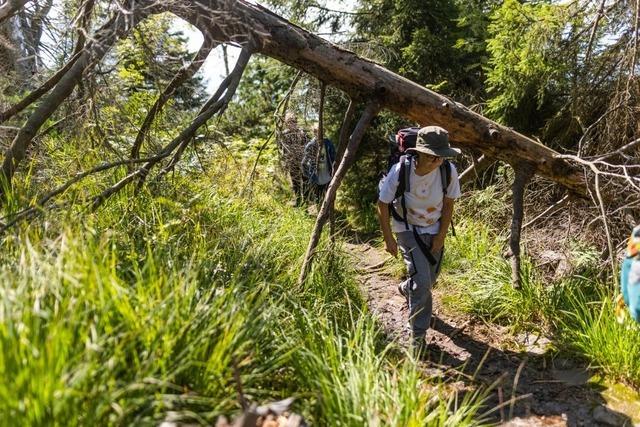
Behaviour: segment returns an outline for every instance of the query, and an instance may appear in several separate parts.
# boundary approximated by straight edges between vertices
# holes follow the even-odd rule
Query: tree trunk
[[[524,214],[524,195],[526,186],[535,172],[534,167],[529,163],[525,162],[521,162],[514,166],[515,176],[512,186],[512,194],[513,212],[510,237],[509,242],[510,247],[509,254],[511,258],[512,274],[512,286],[517,289],[521,288],[520,271],[520,263],[521,259],[520,252],[520,245],[522,225]]]
[[[373,93],[381,94],[381,106],[423,125],[438,125],[447,128],[453,144],[461,148],[475,149],[490,157],[513,164],[520,161],[526,161],[534,164],[537,173],[554,181],[581,195],[587,194],[584,176],[581,169],[558,157],[558,153],[547,147],[506,127],[500,125],[451,100],[394,73],[373,62],[360,58],[354,53],[343,49],[289,22],[258,5],[250,4],[242,0],[195,0],[189,8],[185,4],[173,3],[168,6],[172,11],[204,32],[221,41],[227,40],[242,44],[252,39],[257,47],[257,51],[310,74],[330,85],[339,88],[354,98],[364,98]]]
[[[12,16],[20,10],[30,0],[6,0],[0,7],[0,23],[4,21]]]
[[[366,99],[375,96],[380,102],[380,107],[388,109],[423,125],[439,125],[447,128],[453,144],[463,148],[474,149],[490,157],[513,164],[523,161],[531,163],[539,174],[563,185],[573,192],[582,195],[588,194],[583,173],[556,152],[508,128],[499,125],[457,103],[389,71],[379,65],[359,57],[352,52],[340,48],[294,25],[264,8],[241,0],[203,0],[156,2],[130,0],[126,3],[130,9],[98,31],[91,43],[51,92],[33,112],[7,151],[4,159],[0,176],[10,185],[13,173],[23,159],[35,134],[46,120],[70,94],[85,71],[95,65],[118,38],[128,33],[140,19],[150,14],[169,11],[189,22],[202,31],[205,36],[222,43],[227,42],[243,45],[252,44],[255,50],[308,73],[345,92],[353,99]],[[12,0],[11,5],[23,3]]]

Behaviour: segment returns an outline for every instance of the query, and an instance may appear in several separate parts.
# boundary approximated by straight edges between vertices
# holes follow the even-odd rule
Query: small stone
[[[599,406],[594,409],[592,414],[594,421],[614,427],[623,426],[626,424],[626,420],[624,416],[616,412],[615,412],[604,406]]]

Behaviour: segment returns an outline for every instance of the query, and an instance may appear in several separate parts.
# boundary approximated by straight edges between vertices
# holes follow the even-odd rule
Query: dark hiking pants
[[[436,281],[442,256],[442,251],[433,255],[437,262],[436,265],[431,265],[426,257],[416,242],[413,231],[397,232],[397,242],[406,265],[409,278],[400,285],[406,294],[409,307],[409,320],[414,340],[423,340],[430,325],[432,314],[432,286]],[[431,246],[433,235],[423,234],[419,236],[429,249]]]

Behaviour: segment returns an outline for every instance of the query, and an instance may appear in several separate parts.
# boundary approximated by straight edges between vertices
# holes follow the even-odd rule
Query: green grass
[[[575,288],[572,294],[567,295],[568,306],[558,317],[557,331],[560,339],[565,345],[584,357],[595,367],[607,374],[611,379],[624,381],[640,389],[640,362],[637,357],[640,353],[640,326],[628,317],[622,324],[616,320],[613,302],[606,291],[601,291],[601,298],[596,301],[591,301],[580,288]]]
[[[462,310],[485,320],[507,326],[514,332],[524,330],[540,332],[553,335],[555,349],[569,352],[612,378],[640,388],[640,330],[636,324],[631,322],[621,324],[616,321],[613,304],[615,297],[611,283],[605,283],[599,280],[599,258],[594,250],[577,241],[572,243],[574,274],[559,281],[545,281],[526,256],[522,260],[521,289],[514,289],[511,285],[511,265],[501,254],[506,241],[505,236],[496,233],[485,223],[467,217],[456,225],[457,237],[449,237],[441,281],[447,291],[444,300],[448,310],[457,311]]]
[[[237,170],[220,160],[206,175],[180,174],[137,195],[129,188],[113,197],[95,214],[76,203],[48,213],[41,219],[22,225],[4,238],[0,255],[0,373],[4,379],[0,384],[0,425],[158,425],[169,414],[190,423],[213,424],[220,414],[233,415],[240,411],[237,376],[247,400],[262,403],[291,396],[298,398],[293,408],[314,425],[477,425],[481,394],[468,394],[463,399],[422,374],[415,361],[382,344],[383,338],[366,309],[352,269],[342,250],[323,239],[308,281],[300,287],[296,280],[313,221],[304,211],[290,208],[267,176],[256,180],[250,197],[239,196]],[[65,196],[69,202],[100,189],[101,181],[97,179]],[[23,202],[34,188],[21,194]]]

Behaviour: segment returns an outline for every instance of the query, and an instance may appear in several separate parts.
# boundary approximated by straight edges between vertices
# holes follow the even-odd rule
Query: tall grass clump
[[[237,166],[230,167],[221,161],[207,174],[179,171],[168,181],[154,184],[137,194],[130,188],[115,195],[94,214],[73,201],[102,187],[99,181],[65,195],[66,208],[47,212],[43,219],[22,226],[3,238],[0,256],[0,372],[6,380],[0,383],[0,425],[157,425],[169,416],[188,423],[213,424],[220,414],[235,415],[242,407],[237,391],[242,388],[245,400],[260,403],[292,396],[298,397],[294,410],[303,413],[313,425],[342,419],[337,425],[368,425],[377,419],[409,425],[444,425],[457,418],[472,425],[480,396],[469,396],[456,405],[443,389],[428,384],[414,364],[394,362],[364,306],[351,266],[340,247],[323,238],[309,280],[301,287],[296,280],[313,221],[304,210],[289,207],[268,177],[255,179],[250,192],[241,195]],[[366,416],[365,405],[378,408],[380,415]],[[420,409],[436,395],[438,403]],[[407,402],[409,409],[402,410],[394,402]],[[113,172],[114,180],[125,172]],[[335,390],[320,400],[327,390]]]
[[[315,310],[303,310],[296,320],[297,334],[288,337],[292,344],[299,343],[293,359],[293,364],[310,399],[316,402],[314,418],[320,425],[343,426],[393,425],[412,426],[453,426],[478,425],[482,423],[478,416],[484,396],[480,391],[459,397],[456,392],[449,393],[434,380],[426,378],[409,356],[399,359],[394,353],[397,349],[381,340],[380,332],[370,317],[356,313],[351,327],[345,331],[337,322],[329,322]]]
[[[571,288],[571,293],[566,294],[566,309],[562,310],[557,317],[557,336],[566,346],[585,358],[595,367],[607,374],[614,379],[624,381],[640,389],[640,387],[640,327],[633,320],[628,317],[620,323],[616,318],[612,296],[604,288],[600,287],[600,298],[594,299],[592,294],[585,292],[583,287],[578,286]]]
[[[456,223],[456,237],[448,237],[443,268],[442,282],[447,283],[447,289],[451,290],[445,297],[448,306],[452,309],[465,311],[488,320],[511,326],[515,329],[523,329],[535,327],[543,317],[548,298],[544,287],[536,277],[532,265],[525,257],[521,266],[521,289],[514,289],[511,283],[511,266],[501,255],[504,237],[496,233],[486,224],[469,219],[465,219]]]

